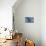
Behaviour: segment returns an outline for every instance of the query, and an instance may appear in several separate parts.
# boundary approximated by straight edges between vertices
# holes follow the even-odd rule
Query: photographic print
[[[25,17],[25,23],[34,23],[34,17]]]

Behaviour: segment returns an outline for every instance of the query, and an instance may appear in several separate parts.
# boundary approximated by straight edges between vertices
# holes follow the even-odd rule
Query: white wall
[[[12,8],[13,4],[17,1],[15,0],[0,0],[0,27],[6,27],[10,29],[12,28]]]
[[[41,19],[41,28],[42,26],[41,34],[42,42],[42,46],[46,46],[46,0],[42,0],[41,3],[42,4],[41,7],[41,16],[42,14]]]
[[[37,45],[35,46],[42,46],[40,45],[41,41],[41,0],[23,0],[23,2],[19,5],[18,6],[16,9],[14,7],[15,13],[14,11],[15,18],[15,22],[16,30],[17,28],[18,32],[22,32],[23,33],[25,38],[27,37],[29,39],[33,39],[36,43]],[[33,15],[34,19],[34,23],[25,23],[25,17],[28,17],[26,16],[31,16],[32,17]],[[14,4],[14,6],[15,6],[15,5]]]

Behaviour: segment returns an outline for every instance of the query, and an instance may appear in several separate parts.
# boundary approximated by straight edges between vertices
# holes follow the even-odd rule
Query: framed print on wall
[[[34,23],[34,17],[25,17],[25,23]]]

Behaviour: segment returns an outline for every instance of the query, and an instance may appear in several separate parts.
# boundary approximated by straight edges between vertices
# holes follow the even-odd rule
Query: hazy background
[[[35,46],[42,46],[40,45],[41,43],[41,0],[23,0],[22,2],[18,4],[18,2],[16,5],[16,2],[13,8],[15,9],[13,9],[14,11],[15,24],[16,29],[17,27],[18,32],[22,32],[24,34],[24,38],[26,38],[34,40],[37,45]],[[25,23],[25,17],[34,17],[34,23]],[[18,5],[17,7],[15,6]],[[20,0],[20,1],[21,1],[22,0]]]
[[[0,0],[0,27],[3,27],[1,26],[9,28],[10,30],[12,27],[12,7],[16,0]]]
[[[14,13],[16,15],[15,18],[17,21],[16,21],[16,27],[19,32],[23,32],[25,36],[24,37],[27,36],[27,39],[29,37],[29,40],[31,38],[31,39],[34,39],[36,41],[37,45],[39,44],[40,45],[40,43],[42,43],[42,46],[46,46],[46,36],[45,35],[46,35],[46,0],[29,0],[29,1],[28,0],[27,1],[25,0],[24,3],[22,2],[22,4],[20,6],[19,5],[17,9],[15,9],[15,13]],[[12,29],[12,13],[14,10],[12,11],[12,7],[16,1],[16,0],[0,0],[0,26],[6,27],[10,29]],[[25,23],[24,17],[26,17],[26,16],[33,16],[34,17],[34,23],[30,24]],[[28,34],[28,35],[25,34]],[[30,5],[30,4],[32,4]],[[17,13],[19,13],[17,14]],[[32,36],[30,37],[30,36]],[[19,1],[18,1],[19,2]],[[16,7],[17,7],[17,6]],[[16,14],[15,13],[16,13]],[[29,35],[29,36],[28,36]]]

